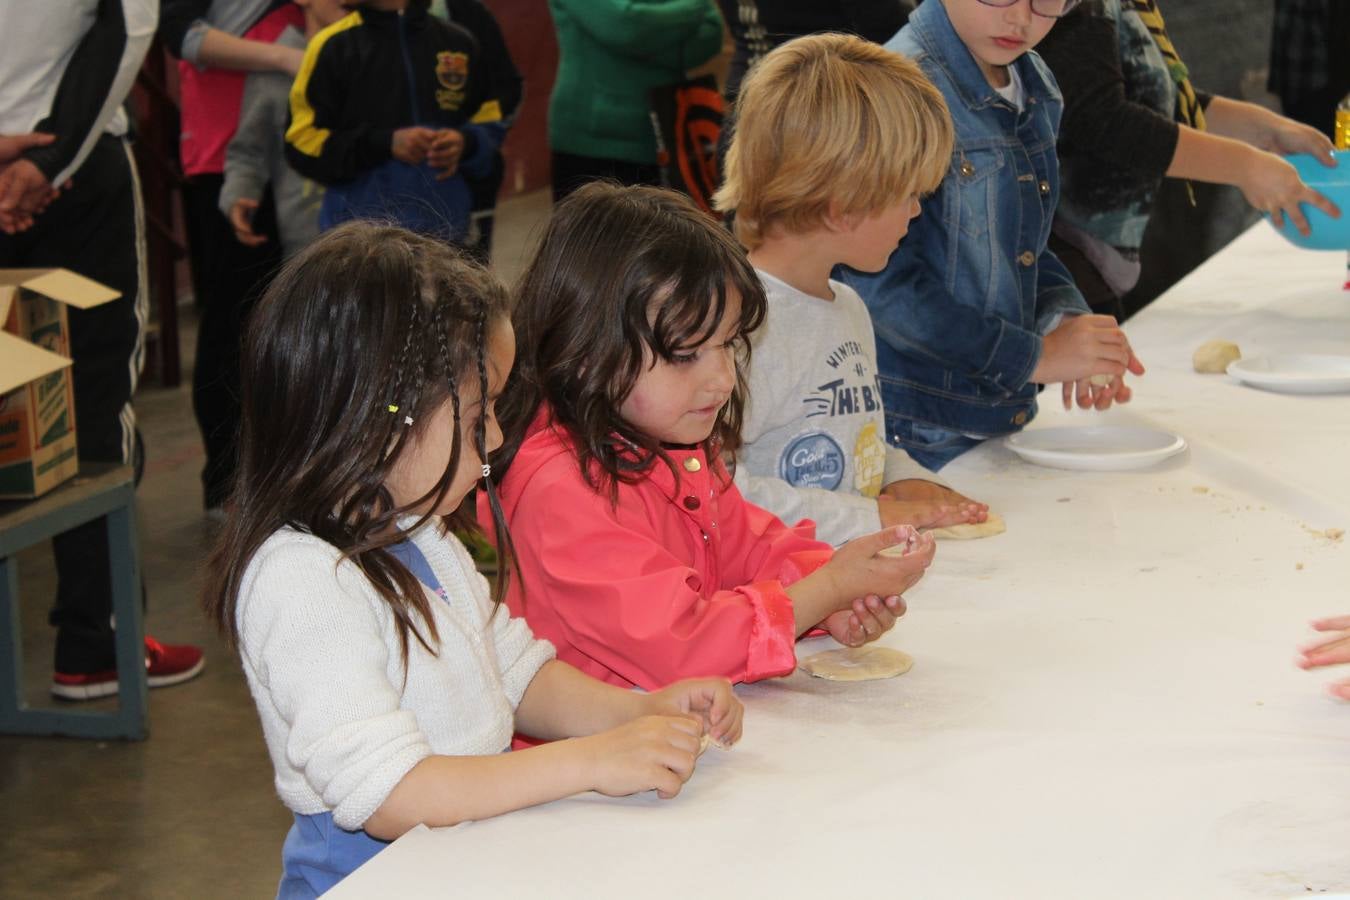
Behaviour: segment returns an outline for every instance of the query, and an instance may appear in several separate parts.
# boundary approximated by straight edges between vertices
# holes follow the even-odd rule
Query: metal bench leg
[[[140,571],[132,501],[110,512],[107,516],[112,603],[116,626],[116,653],[119,687],[119,708],[117,719],[122,737],[139,740],[147,736],[148,705]]]
[[[133,512],[134,492],[129,483],[117,496],[121,503],[106,513],[113,612],[116,624],[115,642],[119,687],[117,712],[108,712],[60,708],[29,709],[22,695],[22,632],[19,620],[16,557],[0,558],[0,641],[11,650],[11,661],[0,665],[0,733],[142,740],[148,735],[148,705],[139,561]]]
[[[0,730],[9,731],[17,725],[23,703],[22,692],[23,676],[22,634],[18,605],[17,558],[0,558],[0,652],[5,652],[7,658],[0,661]]]

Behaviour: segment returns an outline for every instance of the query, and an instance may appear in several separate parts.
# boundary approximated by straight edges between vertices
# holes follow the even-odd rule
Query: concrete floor
[[[191,409],[190,386],[172,389],[147,384],[135,401],[147,448],[147,470],[137,496],[143,570],[149,594],[146,632],[165,642],[203,645],[208,664],[199,679],[150,693],[150,739],[140,743],[0,737],[0,806],[5,824],[0,830],[0,897],[90,897],[157,898],[262,897],[274,895],[279,874],[280,847],[291,818],[273,792],[270,766],[253,703],[237,661],[210,627],[199,609],[200,567],[214,530],[201,514],[199,481],[202,453]],[[30,705],[48,705],[53,630],[46,625],[46,612],[55,587],[50,551],[44,546],[23,553],[20,561],[26,684]],[[547,190],[503,202],[493,248],[497,272],[509,282],[515,278],[549,205]],[[185,307],[182,341],[185,371],[190,371],[196,317]],[[115,707],[111,698],[81,708]]]

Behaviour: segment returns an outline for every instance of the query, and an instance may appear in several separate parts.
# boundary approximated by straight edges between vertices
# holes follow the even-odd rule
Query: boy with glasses
[[[905,250],[893,254],[884,270],[873,275],[843,268],[840,274],[866,301],[875,327],[888,441],[933,471],[987,438],[1018,431],[1035,416],[1038,386],[1061,382],[1064,403],[1102,410],[1131,398],[1121,376],[1144,372],[1113,317],[1093,315],[1063,264],[1046,248],[1058,194],[1056,133],[1063,105],[1055,80],[1032,49],[1077,0],[934,0],[922,4],[887,48],[914,59],[943,94],[953,119],[956,135],[948,172],[940,188],[922,201],[922,214],[911,224]]]

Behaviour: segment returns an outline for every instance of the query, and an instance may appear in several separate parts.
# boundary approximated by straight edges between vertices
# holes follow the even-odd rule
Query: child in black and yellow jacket
[[[519,78],[487,10],[484,23],[448,22],[429,15],[425,0],[369,0],[348,4],[354,11],[312,39],[290,94],[290,122],[286,133],[288,162],[303,175],[328,186],[320,213],[320,227],[325,229],[352,218],[379,218],[457,242],[465,238],[472,198],[464,176],[484,175],[506,132],[507,119],[519,98]]]

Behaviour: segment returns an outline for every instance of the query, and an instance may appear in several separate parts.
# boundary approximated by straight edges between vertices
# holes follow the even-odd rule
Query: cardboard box
[[[120,293],[65,269],[0,270],[0,499],[25,499],[37,497],[76,474],[78,467],[75,421],[75,407],[71,373],[68,307],[87,309],[118,298]]]

